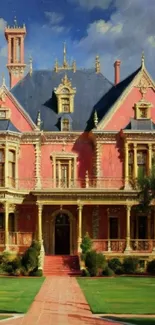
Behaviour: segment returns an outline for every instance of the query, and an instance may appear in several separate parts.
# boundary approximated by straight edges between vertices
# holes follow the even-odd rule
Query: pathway
[[[115,322],[111,322],[98,319],[93,316],[82,292],[75,278],[71,277],[63,277],[53,276],[51,277],[47,277],[42,286],[34,301],[31,306],[27,314],[23,317],[18,318],[11,320],[11,319],[1,323],[7,325],[112,325],[117,323]]]

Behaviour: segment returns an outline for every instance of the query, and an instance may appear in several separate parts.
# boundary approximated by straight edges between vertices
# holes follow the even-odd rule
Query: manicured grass
[[[136,325],[155,325],[155,318],[126,318],[116,317],[112,317],[109,319],[122,322],[131,324]]]
[[[14,313],[26,313],[29,308],[40,288],[44,280],[44,278],[43,277],[39,278],[11,278],[1,277],[0,280],[0,312],[3,313],[7,312]]]
[[[116,278],[103,278],[97,279],[77,278],[78,283],[83,291],[89,305],[93,313],[114,314],[155,314],[155,278],[127,277],[118,277]]]
[[[11,318],[13,316],[1,316],[0,314],[0,320],[7,319],[7,318]]]

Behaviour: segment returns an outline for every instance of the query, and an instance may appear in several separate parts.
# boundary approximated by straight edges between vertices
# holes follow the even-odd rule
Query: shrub
[[[121,269],[122,265],[122,264],[118,258],[112,258],[112,259],[108,261],[108,265],[116,274],[117,270],[117,269]]]
[[[97,269],[97,275],[102,275],[102,271],[106,268],[107,264],[106,259],[105,261],[105,256],[101,253],[97,253],[97,259],[96,263]]]
[[[36,270],[35,270],[29,273],[31,274],[28,275],[33,276],[39,277],[43,276],[43,274],[42,270],[38,269]]]
[[[130,256],[131,257],[128,257],[124,258],[123,265],[125,275],[126,274],[132,274],[136,273],[138,266],[139,262],[138,258]]]
[[[124,273],[124,269],[122,264],[120,267],[118,266],[115,272],[116,275],[122,275]]]
[[[147,272],[153,275],[155,275],[155,259],[153,260],[149,262],[148,261],[147,268]]]
[[[90,275],[89,271],[87,270],[89,269],[83,269],[81,275],[84,277],[89,277]]]
[[[84,260],[85,260],[86,256],[86,255],[90,250],[91,252],[92,246],[92,242],[90,238],[88,233],[85,233],[87,234],[83,237],[82,242],[80,246],[82,250],[81,259]]]
[[[31,245],[25,252],[23,255],[21,262],[22,266],[28,273],[32,271],[33,271],[38,268],[39,256],[41,247],[39,243],[35,241],[33,241]]]
[[[107,276],[114,276],[114,272],[111,268],[107,266],[104,270],[103,269],[102,275]]]
[[[86,267],[87,267],[89,272],[91,276],[95,276],[97,273],[97,255],[96,251],[93,250],[89,252],[86,255],[85,261]]]

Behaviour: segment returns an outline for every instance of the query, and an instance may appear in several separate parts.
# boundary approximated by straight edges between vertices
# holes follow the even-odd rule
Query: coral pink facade
[[[1,168],[3,172],[1,183],[0,212],[0,251],[6,249],[24,251],[35,237],[43,243],[46,255],[68,255],[80,253],[80,245],[83,237],[87,231],[93,241],[94,248],[108,255],[137,254],[150,258],[155,250],[155,218],[153,208],[149,215],[137,213],[134,208],[138,203],[137,192],[132,186],[132,180],[137,177],[138,169],[141,165],[139,155],[148,157],[143,164],[147,174],[152,164],[155,148],[154,134],[155,112],[155,87],[143,63],[140,70],[124,88],[119,80],[120,70],[120,63],[116,70],[115,83],[111,90],[119,93],[122,86],[122,92],[109,107],[105,114],[103,108],[90,114],[94,115],[92,127],[87,131],[85,127],[80,131],[72,129],[64,131],[41,129],[41,120],[39,111],[35,122],[33,114],[31,119],[30,113],[15,97],[14,93],[3,84],[0,91],[4,95],[0,110],[9,110],[9,118],[5,118],[11,129],[4,130],[4,120],[0,121],[0,148],[2,157],[1,162]],[[148,129],[144,128],[140,129],[140,122],[149,123]],[[135,110],[142,116],[138,119],[135,114]],[[10,82],[13,88],[16,80]],[[145,98],[142,91],[145,87]],[[24,64],[23,54],[21,64]],[[143,82],[143,87],[139,85]]]

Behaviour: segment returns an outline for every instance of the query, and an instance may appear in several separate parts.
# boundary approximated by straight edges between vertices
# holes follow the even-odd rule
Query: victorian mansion
[[[33,70],[32,58],[29,65],[29,72],[25,74],[26,65],[24,59],[24,39],[26,35],[26,28],[24,24],[21,28],[15,20],[14,25],[5,27],[5,35],[8,46],[8,60],[7,67],[10,79],[10,90],[6,86],[4,78],[0,87],[0,251],[7,250],[14,250],[22,252],[30,245],[33,238],[43,241],[45,255],[78,255],[82,238],[87,231],[93,241],[93,247],[102,252],[107,256],[122,256],[129,254],[141,256],[145,259],[153,258],[155,251],[155,211],[152,204],[152,210],[148,215],[135,212],[134,208],[138,203],[137,192],[132,186],[132,180],[137,178],[139,171],[148,174],[154,161],[155,155],[155,84],[145,67],[144,55],[142,55],[140,67],[120,82],[120,60],[114,62],[114,85],[100,72],[100,60],[97,56],[91,69],[78,69],[74,60],[71,65],[67,62],[66,48],[64,44],[62,64],[56,61],[52,70]]]

